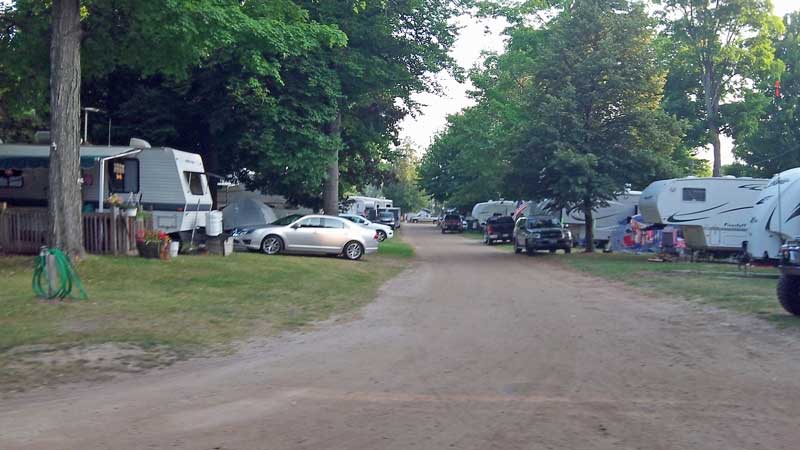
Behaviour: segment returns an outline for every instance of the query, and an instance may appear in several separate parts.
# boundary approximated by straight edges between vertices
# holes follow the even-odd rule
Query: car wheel
[[[351,241],[346,244],[344,248],[344,254],[346,258],[353,261],[358,260],[363,256],[364,252],[364,248],[359,242],[355,241]]]
[[[564,250],[566,254],[570,254],[572,249],[571,247],[567,247],[565,248],[564,249]]]
[[[416,219],[412,219],[412,223],[416,224],[417,222],[418,224],[418,220]]]
[[[282,240],[279,236],[273,235],[269,235],[263,239],[260,247],[262,252],[268,255],[273,255],[278,254],[284,249],[284,244]]]
[[[532,257],[536,255],[536,250],[531,247],[526,247],[526,250],[527,256]]]
[[[378,241],[381,242],[385,241],[387,239],[387,235],[385,231],[381,230],[378,230],[377,233],[378,237]]]
[[[800,316],[800,277],[788,275],[781,275],[778,282],[777,289],[777,295],[781,305],[789,313]]]
[[[443,227],[441,230],[442,235],[443,234],[447,233],[446,232],[446,231]]]
[[[553,254],[556,253],[556,249],[549,249],[549,253]]]

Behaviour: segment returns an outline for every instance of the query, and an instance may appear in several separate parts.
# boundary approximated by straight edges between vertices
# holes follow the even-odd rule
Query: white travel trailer
[[[761,192],[767,186],[769,179],[737,178],[732,176],[707,178],[690,177],[657,181],[649,185],[641,194],[639,207],[645,223],[680,226],[688,248],[695,250],[716,253],[728,253],[740,251],[743,243],[748,239],[747,232],[751,214]]]
[[[767,186],[761,193],[753,209],[747,234],[748,252],[753,259],[779,259],[780,247],[788,240],[794,239],[800,236],[800,168],[795,168],[780,173],[772,178]]]
[[[600,246],[604,245],[610,241],[612,235],[626,219],[639,214],[639,202],[641,195],[641,191],[629,191],[618,196],[606,206],[594,209],[593,220],[594,218],[593,240]],[[582,209],[564,210],[562,214],[563,222],[568,225],[576,242],[585,239],[586,229],[585,217]]]
[[[489,201],[475,204],[472,210],[471,216],[476,219],[481,227],[485,226],[487,219],[496,215],[513,215],[513,214],[517,208],[517,201],[502,200],[497,201]]]
[[[199,155],[168,148],[153,148],[145,141],[132,138],[129,146],[82,146],[80,150],[80,162],[82,187],[82,201],[85,210],[107,211],[109,207],[106,201],[111,194],[116,194],[124,200],[133,199],[138,202],[140,208],[152,214],[154,227],[168,233],[187,232],[199,227],[205,227],[208,214],[211,210],[212,200],[202,160]],[[47,205],[49,147],[45,145],[0,144],[0,202],[5,202],[12,207],[43,207]]]
[[[362,196],[349,196],[342,204],[342,213],[359,215],[372,220],[376,217],[378,209],[380,210],[393,207],[393,201],[385,198],[378,198]]]

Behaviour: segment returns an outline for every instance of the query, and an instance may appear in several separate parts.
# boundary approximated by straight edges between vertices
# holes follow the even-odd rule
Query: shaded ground
[[[687,302],[652,297],[621,285],[567,270],[545,258],[525,258],[454,235],[442,236],[434,226],[420,225],[404,229],[420,255],[412,268],[384,286],[375,302],[363,309],[360,319],[323,324],[313,331],[250,344],[235,356],[180,363],[158,372],[109,383],[82,385],[23,395],[0,402],[0,449],[129,449],[154,448],[205,449],[550,449],[797,449],[797,406],[800,402],[800,359],[797,333],[777,330],[769,323]]]

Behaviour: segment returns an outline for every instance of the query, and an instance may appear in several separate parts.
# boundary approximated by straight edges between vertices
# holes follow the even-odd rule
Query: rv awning
[[[49,163],[49,146],[5,144],[7,145],[0,145],[0,169],[17,169],[40,168],[48,167]],[[97,147],[87,146],[80,149],[80,167],[86,169],[93,167],[100,159],[121,157],[132,154],[138,153],[140,150],[129,147]]]

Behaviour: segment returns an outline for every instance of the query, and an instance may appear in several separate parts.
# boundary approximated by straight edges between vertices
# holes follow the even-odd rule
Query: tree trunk
[[[51,105],[51,117],[50,121],[51,143],[49,165],[48,213],[50,246],[62,249],[74,259],[79,259],[84,255],[81,207],[80,160],[80,87],[81,83],[80,58],[81,33],[79,0],[54,0],[52,12],[52,31],[50,53],[51,73],[50,77]]]
[[[713,120],[709,125],[709,130],[711,139],[711,143],[713,147],[713,167],[712,176],[717,177],[721,176],[721,145],[719,128]]]
[[[329,164],[323,191],[323,209],[326,215],[339,215],[338,207],[339,193],[339,149],[337,148]],[[336,118],[329,128],[329,135],[333,137],[339,137],[341,126],[341,113],[338,113]]]
[[[593,210],[593,206],[592,202],[588,198],[584,202],[583,209],[585,221],[585,238],[586,242],[585,247],[585,251],[588,253],[594,253],[594,231]]]

